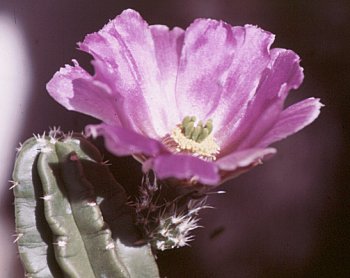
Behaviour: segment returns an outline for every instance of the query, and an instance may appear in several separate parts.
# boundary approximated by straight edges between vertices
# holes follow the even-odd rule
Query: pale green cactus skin
[[[132,244],[141,240],[134,224],[133,210],[126,205],[126,196],[123,188],[117,183],[107,167],[103,162],[99,151],[86,139],[80,135],[76,134],[72,136],[64,136],[59,139],[45,136],[28,139],[23,145],[18,153],[13,174],[17,240],[20,257],[28,277],[109,277],[159,277],[159,272],[149,245],[135,246]]]

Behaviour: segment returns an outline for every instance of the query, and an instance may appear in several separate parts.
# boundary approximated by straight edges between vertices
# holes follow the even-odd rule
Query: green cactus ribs
[[[81,134],[64,134],[58,130],[53,130],[46,136],[36,136],[27,140],[20,148],[16,160],[13,175],[13,187],[15,199],[15,206],[17,241],[20,258],[28,277],[122,277],[159,277],[159,272],[149,245],[135,247],[121,235],[126,231],[131,236],[137,238],[137,231],[133,219],[133,212],[126,204],[127,199],[123,188],[117,183],[102,159],[100,152]]]

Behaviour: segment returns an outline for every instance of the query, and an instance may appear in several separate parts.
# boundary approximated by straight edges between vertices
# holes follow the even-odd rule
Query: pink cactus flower
[[[99,32],[87,35],[83,42],[79,43],[79,48],[93,56],[94,75],[89,74],[73,60],[74,66],[67,65],[54,75],[47,85],[48,93],[67,109],[81,112],[101,120],[102,124],[86,126],[86,131],[93,136],[104,136],[107,149],[118,156],[132,155],[142,163],[144,171],[153,170],[160,179],[173,178],[208,185],[216,185],[257,165],[264,159],[276,153],[275,149],[267,146],[298,131],[315,120],[319,114],[322,105],[317,98],[308,98],[284,109],[284,102],[290,90],[298,88],[303,79],[303,69],[299,66],[300,59],[293,51],[279,48],[270,48],[275,36],[253,25],[233,27],[224,22],[210,19],[196,19],[186,30],[176,27],[171,30],[165,25],[148,25],[136,11],[128,9],[104,26]]]

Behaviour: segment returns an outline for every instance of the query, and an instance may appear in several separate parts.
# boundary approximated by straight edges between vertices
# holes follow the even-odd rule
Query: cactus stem
[[[48,153],[52,152],[52,149],[50,147],[44,146],[41,150],[42,153]]]
[[[41,150],[46,144],[45,142],[37,142],[38,137],[26,140],[21,151],[17,156],[13,173],[12,178],[21,185],[13,188],[15,199],[16,231],[18,236],[15,240],[18,246],[19,254],[27,274],[26,277],[63,277],[61,272],[54,257],[53,250],[51,245],[52,237],[44,215],[43,201],[38,196],[44,196],[41,182],[38,176],[37,165],[37,160]]]
[[[84,277],[88,278],[99,277],[145,277],[160,277],[150,246],[145,241],[143,246],[129,246],[139,235],[138,231],[133,222],[134,215],[132,209],[125,205],[127,198],[124,190],[115,180],[107,168],[109,161],[103,161],[101,155],[96,148],[87,141],[84,134],[70,133],[66,136],[59,128],[53,127],[47,135],[36,134],[33,138],[26,141],[17,156],[13,177],[11,182],[15,197],[16,233],[14,242],[18,244],[19,254],[26,271],[26,277]]]

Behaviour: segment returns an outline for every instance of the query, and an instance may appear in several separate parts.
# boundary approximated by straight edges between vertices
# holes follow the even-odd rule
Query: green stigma
[[[202,121],[199,121],[196,125],[196,117],[194,116],[186,116],[183,120],[181,124],[181,130],[185,137],[194,141],[198,143],[200,143],[206,139],[209,136],[213,129],[213,123],[211,119],[210,119],[203,125]]]

